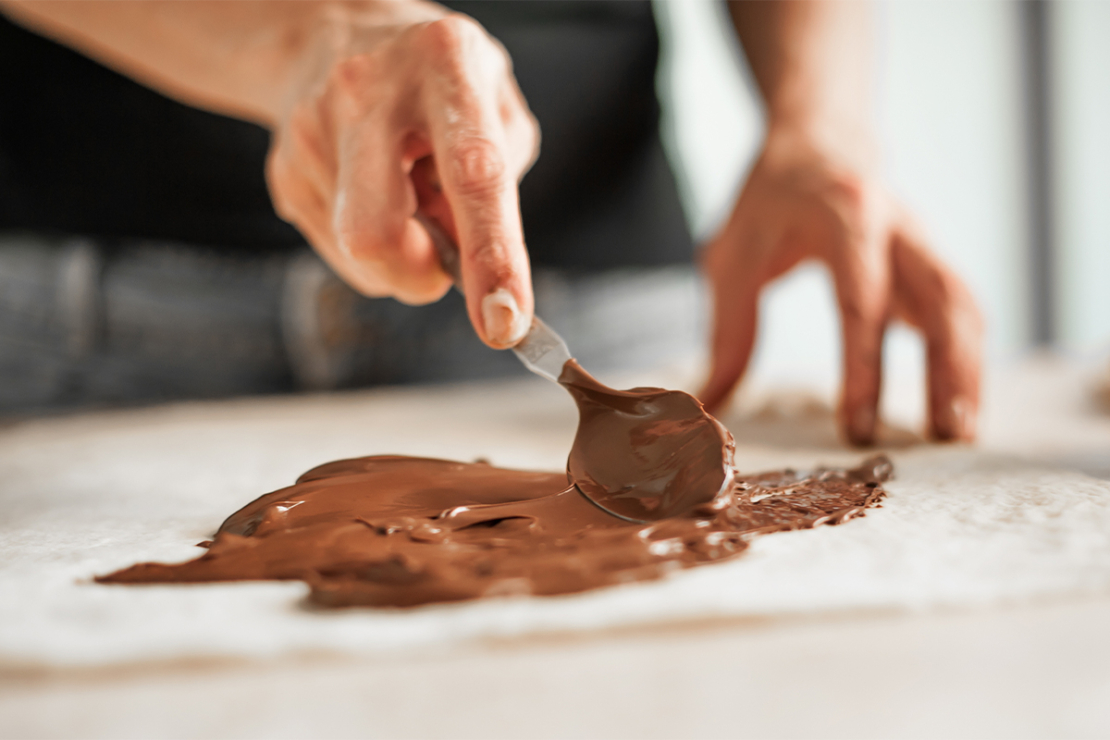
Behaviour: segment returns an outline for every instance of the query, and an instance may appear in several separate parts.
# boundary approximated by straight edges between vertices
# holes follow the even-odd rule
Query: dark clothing
[[[473,333],[460,295],[421,308],[357,297],[310,254],[300,233],[274,215],[262,175],[270,135],[261,127],[184,106],[0,17],[0,380],[0,414],[69,407],[496,376],[525,372],[511,354],[485,348]],[[660,143],[654,81],[659,45],[649,2],[450,2],[479,21],[509,49],[520,85],[542,127],[542,156],[521,185],[521,204],[540,313],[570,341],[578,357],[591,368],[652,364],[689,347],[698,335],[696,289],[689,265],[692,249],[674,183]]]
[[[541,157],[520,186],[526,238],[534,261],[540,265],[602,267],[625,265],[654,265],[691,260],[692,247],[672,176],[658,135],[659,109],[654,86],[660,43],[649,2],[502,2],[445,2],[479,21],[506,46],[513,60],[517,81],[542,127]]]
[[[274,214],[264,182],[263,165],[270,137],[262,128],[179,104],[69,49],[23,29],[0,17],[0,230],[30,230],[102,237],[162,240],[253,249],[291,247],[304,243],[297,231]]]
[[[304,244],[298,232],[273,214],[262,173],[270,135],[260,127],[179,104],[79,54],[0,18],[0,231],[29,230],[112,238],[165,240],[265,253]],[[673,181],[658,136],[659,114],[654,85],[659,42],[649,2],[554,2],[451,2],[446,4],[477,19],[509,49],[520,85],[542,128],[542,156],[521,185],[522,214],[533,263],[575,269],[688,262],[693,251]]]

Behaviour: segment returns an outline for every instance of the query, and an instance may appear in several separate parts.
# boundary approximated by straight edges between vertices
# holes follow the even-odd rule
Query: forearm
[[[871,123],[871,47],[870,6],[861,0],[744,0],[729,2],[730,13],[766,107],[770,126],[817,127],[836,130],[826,132],[828,136],[856,136],[869,134]]]
[[[345,23],[375,21],[375,15],[395,14],[416,3],[252,2],[191,2],[122,0],[113,2],[0,0],[0,8],[16,21],[78,50],[125,74],[188,104],[270,125],[280,113],[295,76],[307,74],[306,60],[325,53],[316,47],[343,44],[341,26]]]

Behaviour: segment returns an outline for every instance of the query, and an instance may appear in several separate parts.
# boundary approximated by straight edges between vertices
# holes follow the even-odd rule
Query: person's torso
[[[303,243],[299,233],[273,213],[262,172],[270,135],[262,128],[179,104],[77,53],[0,19],[0,230],[26,229],[118,238],[160,239],[251,250],[279,249]],[[654,85],[659,42],[649,2],[586,2],[554,0],[531,2],[448,2],[447,6],[474,17],[508,48],[520,86],[542,128],[541,157],[521,185],[521,205],[530,253],[537,264],[572,267],[662,264],[689,260],[691,245],[671,174],[658,138],[658,109]]]

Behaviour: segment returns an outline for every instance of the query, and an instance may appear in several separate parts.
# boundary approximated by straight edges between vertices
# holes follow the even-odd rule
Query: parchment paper
[[[471,459],[482,455],[503,466],[561,470],[575,428],[574,406],[560,389],[536,380],[454,387],[393,389],[329,396],[200,403],[141,410],[105,412],[13,424],[0,433],[0,668],[99,666],[178,659],[271,657],[318,653],[371,654],[481,639],[718,617],[779,616],[870,610],[916,610],[1110,593],[1110,481],[1054,467],[1068,450],[1052,446],[1053,424],[1066,436],[1069,422],[1042,411],[1039,425],[1048,453],[1032,463],[1028,431],[1019,445],[1006,445],[1015,423],[1004,422],[1019,397],[1042,385],[1034,367],[992,400],[986,427],[1000,443],[979,449],[905,444],[890,451],[898,473],[883,507],[842,526],[761,537],[746,555],[729,563],[684,571],[662,581],[567,597],[502,600],[405,610],[312,611],[303,606],[303,585],[272,583],[133,587],[96,585],[89,578],[143,560],[176,561],[198,556],[194,543],[209,537],[225,516],[262,493],[290,484],[303,471],[326,460],[367,454],[400,453]],[[808,406],[779,416],[750,412],[760,405],[752,400],[748,411],[730,419],[740,441],[737,460],[745,471],[855,462],[865,454],[836,447],[828,413]],[[1091,416],[1082,435],[1089,460],[1110,437],[1107,419]]]

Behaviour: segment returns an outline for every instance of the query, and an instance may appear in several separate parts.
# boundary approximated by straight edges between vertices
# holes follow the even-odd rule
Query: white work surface
[[[467,459],[482,456],[505,466],[559,469],[574,433],[575,409],[562,391],[537,381],[182,405],[23,422],[0,431],[0,737],[596,736],[681,737],[720,736],[1110,736],[1110,482],[1093,476],[1110,477],[1110,418],[1088,401],[1089,372],[1076,365],[1041,359],[991,375],[979,449],[911,444],[907,433],[889,434],[897,478],[883,507],[843,526],[762,537],[743,558],[648,583],[568,597],[491,601],[408,610],[314,611],[303,607],[301,583],[134,587],[95,585],[89,578],[141,560],[176,561],[200,554],[196,547],[231,511],[319,463],[341,457],[395,452]],[[830,416],[813,404],[755,390],[730,421],[743,470],[857,461],[863,455],[836,446]]]

